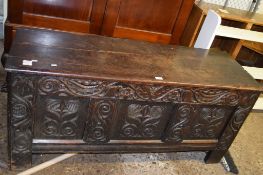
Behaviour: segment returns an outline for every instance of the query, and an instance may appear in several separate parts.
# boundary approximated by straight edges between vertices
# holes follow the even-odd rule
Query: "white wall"
[[[9,0],[2,0],[3,8],[3,13],[4,21],[7,17],[7,1]]]

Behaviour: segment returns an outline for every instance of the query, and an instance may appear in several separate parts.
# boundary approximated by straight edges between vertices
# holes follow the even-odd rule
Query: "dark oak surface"
[[[17,57],[13,59],[7,59],[5,67],[6,71],[19,72],[31,72],[35,74],[60,75],[84,78],[90,77],[98,79],[116,79],[124,81],[146,82],[162,84],[175,84],[218,87],[216,86],[238,89],[258,90],[261,88],[236,61],[230,59],[228,55],[221,52],[198,49],[194,49],[176,46],[171,46],[119,39],[90,35],[76,35],[59,32],[36,30],[29,30],[18,30],[16,39],[10,52],[9,57]],[[22,60],[38,60],[38,62],[34,62],[32,66],[22,66]],[[154,79],[156,77],[163,77],[163,81]],[[51,64],[57,64],[57,67],[51,67]]]
[[[32,161],[32,153],[60,153],[69,152],[92,153],[115,153],[193,151],[199,150],[208,152],[205,159],[206,163],[218,163],[227,151],[252,108],[262,90],[255,80],[246,73],[235,61],[230,59],[226,53],[150,43],[92,35],[79,35],[43,30],[19,29],[17,33],[9,54],[4,54],[5,69],[7,73],[8,103],[9,152],[11,168],[30,166]],[[31,65],[23,65],[26,61],[33,64]],[[164,79],[158,81],[158,77]]]

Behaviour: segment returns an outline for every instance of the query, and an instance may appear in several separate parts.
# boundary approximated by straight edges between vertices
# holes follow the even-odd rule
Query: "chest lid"
[[[67,76],[67,77],[89,79],[114,80],[126,82],[174,85],[181,85],[213,87],[221,87],[235,89],[241,89],[261,91],[261,87],[241,66],[226,53],[218,51],[188,48],[179,46],[157,44],[145,42],[113,38],[94,35],[83,35],[44,30],[18,29],[10,51],[6,56],[5,70],[9,72],[16,72],[40,75]]]

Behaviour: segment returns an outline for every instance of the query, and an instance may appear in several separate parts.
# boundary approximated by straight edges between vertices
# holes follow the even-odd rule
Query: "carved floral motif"
[[[136,138],[149,138],[154,137],[159,135],[158,130],[163,112],[165,108],[161,106],[153,106],[136,104],[132,104],[128,106],[128,111],[127,118],[123,119],[125,120],[123,125],[121,129],[121,136],[123,137],[127,137],[131,138],[135,137]]]
[[[203,139],[205,138],[210,139],[214,139],[218,137],[219,131],[221,131],[222,128],[227,118],[230,116],[231,110],[222,108],[214,107],[205,107],[201,108],[197,115],[198,115],[197,120],[193,123],[195,123],[192,127],[192,134],[189,136],[192,136],[194,138],[199,138]]]
[[[164,140],[167,142],[172,142],[179,143],[184,140],[191,139],[216,139],[219,135],[226,121],[231,114],[234,109],[232,109],[221,107],[208,107],[197,105],[191,105],[187,104],[185,105],[180,105],[176,111],[166,131],[166,135]]]
[[[76,136],[76,130],[78,126],[77,121],[79,118],[78,112],[80,104],[79,100],[54,99],[46,99],[46,109],[47,113],[42,117],[44,117],[44,121],[42,127],[42,133],[47,136],[55,137],[60,136],[67,136],[65,137],[73,136],[71,137]]]

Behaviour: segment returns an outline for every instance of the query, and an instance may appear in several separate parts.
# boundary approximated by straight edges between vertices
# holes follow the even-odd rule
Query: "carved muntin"
[[[114,121],[114,117],[116,116],[116,101],[112,100],[101,100],[97,99],[99,100],[93,100],[91,101],[91,105],[89,109],[89,118],[88,118],[84,134],[84,141],[85,141],[90,144],[100,144],[107,143],[110,139],[110,133],[112,129],[114,129],[113,125]]]
[[[66,78],[62,77],[13,75],[9,77],[9,101],[10,109],[9,113],[11,124],[10,132],[11,140],[11,158],[14,163],[24,159],[29,163],[31,159],[31,152],[32,136],[41,139],[82,139],[88,144],[104,144],[113,139],[161,139],[165,142],[180,143],[185,139],[214,139],[219,138],[219,143],[216,149],[225,150],[230,146],[239,129],[244,121],[259,94],[258,92],[232,90],[212,88],[184,87],[183,86],[177,87],[165,85],[151,85],[95,80],[87,80]],[[34,135],[32,132],[32,118],[35,122],[34,129]],[[223,129],[228,122],[228,124],[224,132]],[[35,103],[37,108],[33,108]]]

